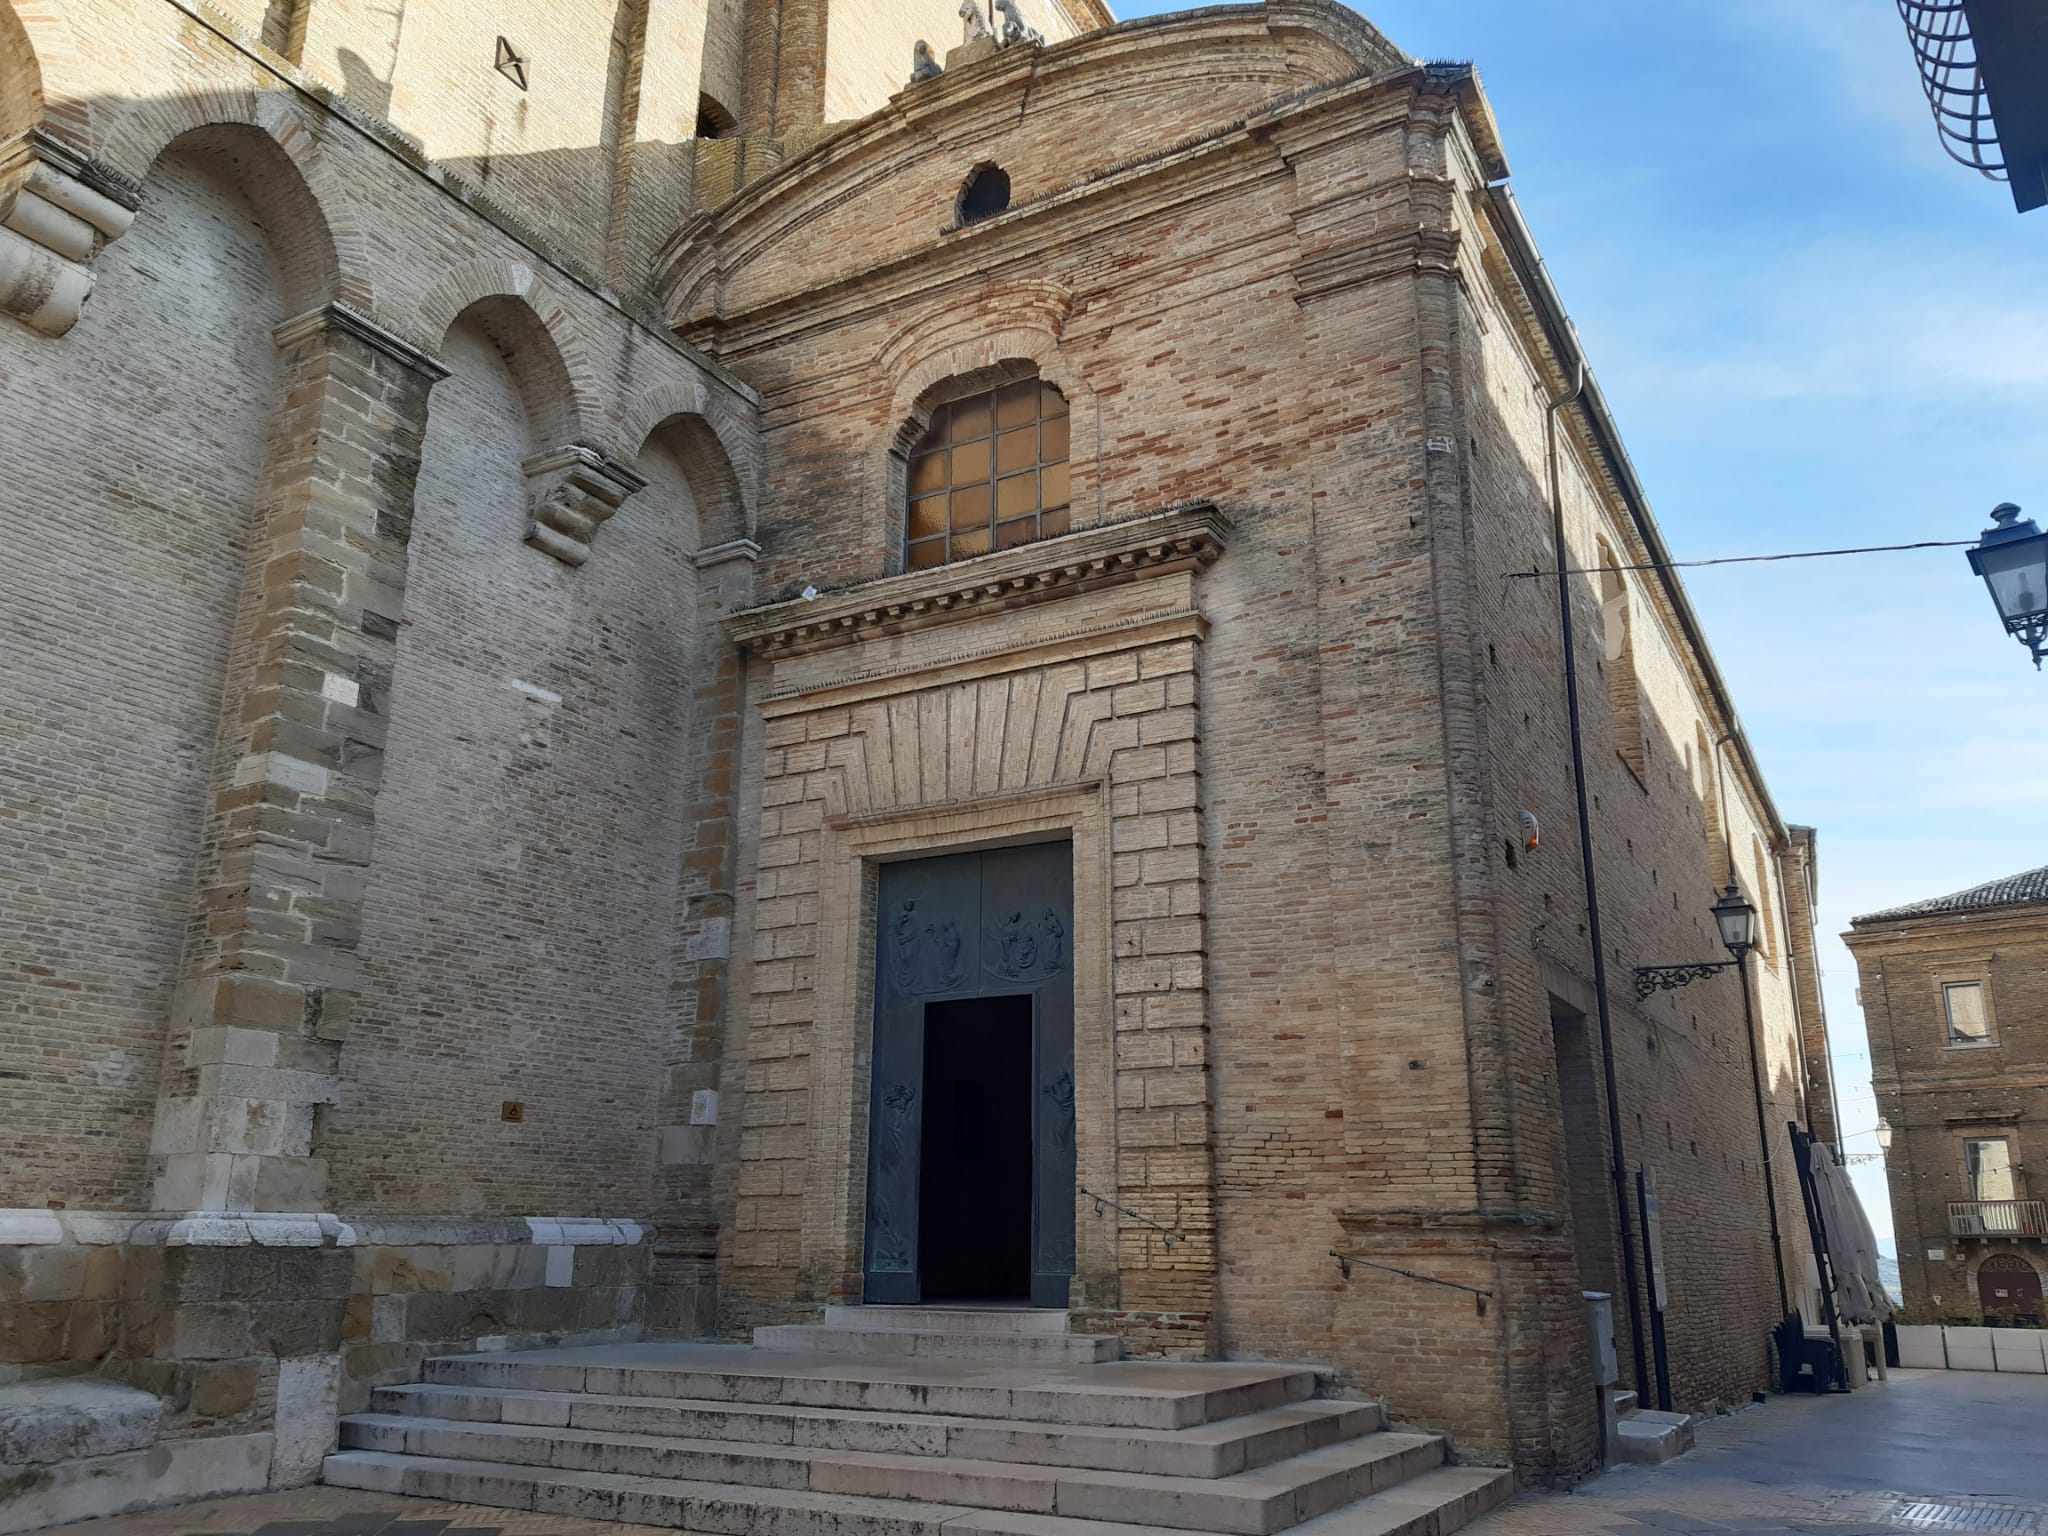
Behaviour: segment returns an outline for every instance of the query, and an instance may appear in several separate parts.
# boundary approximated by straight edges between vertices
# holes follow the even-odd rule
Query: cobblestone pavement
[[[1527,1493],[1465,1529],[1473,1536],[1605,1536],[1609,1533],[1733,1533],[1750,1536],[1819,1532],[1831,1536],[1894,1536],[1901,1532],[1984,1532],[2004,1536],[2048,1536],[2048,1377],[1967,1372],[1903,1371],[1848,1396],[1783,1398],[1699,1425],[1696,1451],[1663,1467],[1621,1467],[1570,1495]]]
[[[1526,1494],[1465,1529],[1473,1536],[1607,1536],[1611,1533],[1663,1533],[1667,1536],[1895,1536],[1902,1532],[1981,1532],[2001,1536],[2048,1536],[2048,1377],[1900,1370],[1890,1380],[1846,1397],[1781,1399],[1701,1425],[1695,1452],[1662,1468],[1620,1467],[1572,1495]],[[229,1498],[66,1526],[64,1536],[658,1536],[654,1529],[322,1487]]]

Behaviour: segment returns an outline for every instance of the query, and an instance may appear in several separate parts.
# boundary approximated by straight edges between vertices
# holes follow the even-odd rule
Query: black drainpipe
[[[1547,403],[1545,417],[1546,455],[1558,589],[1559,619],[1580,848],[1610,1138],[1610,1169],[1623,1262],[1635,1390],[1641,1395],[1648,1385],[1634,1239],[1629,1214],[1631,1197],[1618,1099],[1605,955],[1594,859],[1581,723],[1568,556],[1558,465],[1556,422],[1559,411],[1580,397],[1585,381],[1584,359],[1578,359],[1570,391]]]

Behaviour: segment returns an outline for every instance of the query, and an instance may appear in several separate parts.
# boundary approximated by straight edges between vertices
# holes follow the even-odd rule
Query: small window
[[[1616,554],[1604,538],[1595,541],[1600,568],[1598,575],[1604,668],[1617,753],[1640,780],[1645,772],[1646,747],[1634,653],[1629,589]]]
[[[908,468],[905,564],[909,570],[934,566],[1066,533],[1070,524],[1069,419],[1067,400],[1049,383],[1032,376],[994,389],[945,402],[934,409],[928,429],[912,451]]]
[[[2001,1138],[1965,1140],[1965,1162],[1973,1200],[1982,1201],[2012,1200],[2018,1198],[2015,1174],[2009,1140]]]
[[[965,183],[958,200],[958,223],[963,226],[989,218],[1006,210],[1010,202],[1010,181],[1005,171],[993,164],[985,164],[975,168]]]
[[[1990,1043],[1988,1021],[1985,1006],[1983,985],[1977,982],[1943,984],[1942,997],[1950,1045],[1981,1045]]]
[[[700,93],[695,132],[696,137],[702,139],[712,139],[730,137],[737,126],[735,116],[711,95]]]

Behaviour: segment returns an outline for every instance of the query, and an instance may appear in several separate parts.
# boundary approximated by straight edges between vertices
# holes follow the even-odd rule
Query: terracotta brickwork
[[[1978,1323],[1988,1310],[1979,1279],[1988,1260],[2023,1265],[2048,1282],[2048,1219],[2040,1203],[2048,1193],[2037,1170],[2048,1160],[2048,1047],[2041,1022],[2048,994],[2048,906],[2040,898],[2038,870],[2031,878],[2034,887],[1978,900],[1935,901],[1857,918],[1844,939],[1855,956],[1878,1111],[1893,1129],[1886,1162],[1905,1307],[1913,1320]],[[1979,1038],[1952,1028],[1944,991],[1950,987],[1974,989],[1983,1028]],[[1993,1165],[1972,1179],[1968,1144],[1978,1143],[1980,1162]],[[2039,1302],[2003,1308],[2040,1315]],[[1987,1276],[1994,1310],[1999,1281]],[[1850,1151],[1875,1149],[1868,1141],[1850,1143]]]
[[[1621,1276],[1598,1026],[1581,1032],[1591,1063],[1561,1058],[1556,1018],[1593,1012],[1553,580],[1507,583],[1508,570],[1550,570],[1543,408],[1563,369],[1479,188],[1498,149],[1459,80],[1417,72],[1338,12],[1270,7],[1257,19],[1222,13],[1172,41],[1137,28],[907,92],[895,115],[862,123],[690,223],[663,259],[678,326],[762,387],[768,476],[760,513],[764,607],[733,630],[789,647],[755,686],[759,838],[742,855],[758,908],[735,933],[750,1069],[722,1303],[728,1328],[847,1295],[857,1283],[864,1085],[837,1042],[868,996],[873,914],[850,862],[999,838],[1007,780],[984,779],[986,703],[1060,677],[1015,638],[1040,626],[1110,624],[1116,612],[1007,575],[1030,550],[899,576],[904,450],[947,381],[1039,372],[1071,402],[1074,533],[1044,546],[1041,562],[1199,497],[1234,525],[1223,555],[1199,579],[1198,816],[1203,1097],[1213,1129],[1214,1313],[1193,1289],[1148,1312],[1152,1254],[1081,1276],[1077,1305],[1150,1349],[1214,1338],[1227,1353],[1331,1360],[1342,1376],[1538,1476],[1574,1477],[1594,1456],[1580,1289]],[[1661,1190],[1671,1380],[1684,1407],[1738,1403],[1763,1382],[1779,1300],[1764,1193],[1769,1146],[1789,1296],[1798,1305],[1804,1236],[1784,1125],[1807,1114],[1796,975],[1812,973],[1810,934],[1751,963],[1767,1142],[1761,1141],[1738,978],[1635,1001],[1634,966],[1721,955],[1708,913],[1733,846],[1740,884],[1781,919],[1789,838],[1762,790],[1675,584],[1574,576],[1575,633],[1608,958],[1612,1050],[1639,1286],[1646,1285],[1632,1176],[1650,1164]],[[1559,480],[1573,566],[1644,562],[1656,531],[1586,416],[1565,418]],[[1080,1125],[1081,1183],[1164,1222],[1129,1162],[1124,1059],[1111,1124]],[[955,229],[952,199],[979,159],[1010,173],[1011,212]],[[1077,995],[1078,1015],[1125,1012],[1119,990]],[[849,715],[807,701],[830,684],[864,699]],[[833,840],[877,815],[887,834],[876,847]],[[1115,93],[1147,90],[1142,144]],[[1541,820],[1542,848],[1524,852],[1521,809]],[[943,793],[945,817],[899,814]],[[1077,954],[1090,937],[1077,886]],[[1128,1214],[1122,1231],[1167,1246]]]
[[[168,1437],[225,1439],[256,1482],[310,1479],[338,1411],[440,1350],[639,1334],[729,1335],[861,1296],[878,869],[889,861],[1038,841],[1072,850],[1076,1325],[1118,1331],[1134,1352],[1303,1359],[1534,1480],[1576,1480],[1596,1457],[1581,1289],[1624,1285],[1623,1225],[1646,1298],[1641,1229],[1611,1177],[1650,1166],[1662,1192],[1670,1373],[1679,1407],[1709,1410],[1759,1387],[1779,1299],[1763,1191],[1774,1177],[1789,1299],[1803,1299],[1803,1231],[1783,1126],[1829,1115],[1812,947],[1813,836],[1780,822],[1677,581],[1588,568],[1653,562],[1663,544],[1593,388],[1571,401],[1575,348],[1499,182],[1507,166],[1473,73],[1419,66],[1349,10],[1298,0],[1115,26],[1092,4],[1023,3],[1051,44],[981,45],[909,88],[910,40],[955,41],[951,4],[634,0],[564,25],[556,8],[273,4],[9,0],[0,17],[0,467],[10,514],[2,681],[22,707],[0,777],[0,1377],[98,1370],[161,1394]],[[1071,498],[1051,537],[934,569],[902,569],[909,453],[942,403],[1035,375],[1065,400]],[[1733,973],[1636,1000],[1634,966],[1718,958],[1707,905],[1731,878],[1767,911],[1770,940],[1749,966],[1753,1032]],[[1607,987],[1604,1032],[1578,841],[1556,573],[1565,562]],[[961,188],[988,161],[1009,175],[1008,208],[963,222]],[[502,34],[527,78],[492,68]]]

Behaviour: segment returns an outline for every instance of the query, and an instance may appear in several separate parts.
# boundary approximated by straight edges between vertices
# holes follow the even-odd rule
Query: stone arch
[[[469,321],[484,333],[503,359],[516,384],[527,419],[530,451],[537,452],[587,440],[575,401],[573,376],[558,341],[538,310],[522,296],[500,293],[478,297],[452,316],[437,338],[437,350],[444,349],[447,332],[460,322]]]
[[[26,130],[38,128],[88,158],[94,151],[94,117],[89,98],[73,91],[85,79],[83,65],[60,0],[0,0],[0,145],[9,142]]]
[[[479,259],[457,265],[436,282],[418,304],[415,340],[433,350],[459,317],[486,300],[503,299],[531,316],[561,374],[556,381],[559,400],[544,414],[562,434],[544,447],[573,442],[598,443],[607,436],[601,425],[603,418],[590,349],[573,317],[528,263],[495,259]],[[529,411],[535,410],[536,399],[529,397]]]
[[[140,181],[172,144],[193,144],[220,164],[260,214],[281,267],[286,302],[295,314],[338,300],[370,313],[375,308],[369,253],[351,217],[330,220],[328,209],[345,207],[345,195],[322,154],[315,129],[301,109],[281,92],[259,93],[246,88],[212,87],[135,103],[109,129],[100,159],[112,170]]]
[[[751,536],[752,525],[738,473],[717,432],[701,413],[677,411],[651,423],[639,436],[635,459],[658,434],[664,437],[682,467],[698,510],[698,548],[711,548]]]
[[[651,433],[670,418],[678,416],[703,416],[707,394],[701,381],[669,379],[652,384],[635,396],[624,412],[620,428],[620,446],[636,453]]]

